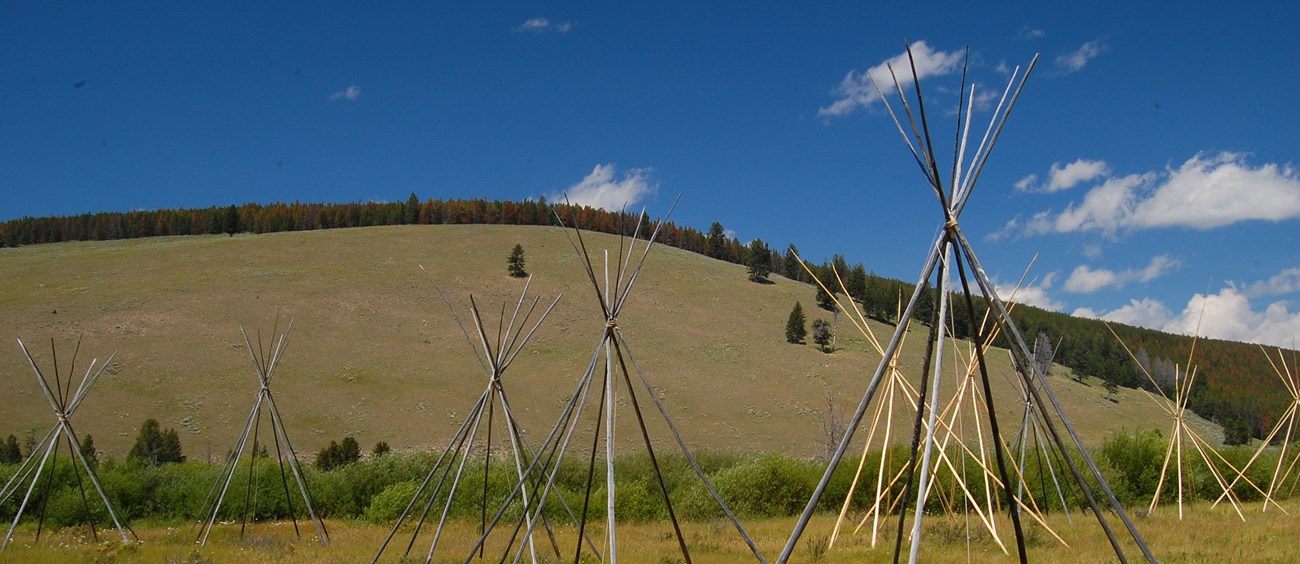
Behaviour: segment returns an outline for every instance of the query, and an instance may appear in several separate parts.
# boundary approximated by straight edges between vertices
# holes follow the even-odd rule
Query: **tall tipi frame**
[[[241,459],[246,457],[248,467],[244,502],[240,512],[240,535],[242,539],[250,522],[251,499],[257,482],[257,460],[265,450],[265,444],[259,444],[260,426],[264,410],[270,420],[276,460],[295,535],[301,536],[288,478],[291,473],[304,508],[314,527],[322,545],[329,545],[329,536],[324,520],[316,513],[314,500],[300,463],[290,441],[270,387],[293,325],[292,318],[283,333],[278,333],[278,318],[268,343],[264,344],[259,331],[256,347],[241,324],[240,330],[258,379],[259,387],[244,426],[198,513],[195,542],[200,545],[205,545],[218,519],[223,503],[235,477]]]
[[[96,369],[97,359],[92,360],[75,389],[72,385],[77,354],[81,343],[79,338],[69,369],[66,383],[59,373],[58,360],[55,344],[51,338],[51,353],[55,387],[51,389],[49,380],[38,366],[24,342],[18,338],[18,344],[34,373],[42,392],[54,413],[56,422],[0,491],[0,504],[5,502],[26,485],[24,496],[16,511],[12,522],[0,546],[0,550],[7,548],[19,523],[43,476],[47,478],[43,490],[38,496],[47,497],[53,484],[54,471],[51,467],[57,464],[57,452],[61,445],[66,445],[74,461],[73,467],[87,520],[95,540],[99,539],[91,514],[91,509],[82,477],[83,472],[95,491],[124,543],[139,540],[135,533],[119,516],[95,472],[94,467],[81,451],[81,442],[72,426],[70,418],[113,360],[115,353]],[[39,541],[44,522],[44,510],[41,510],[36,536]]]
[[[413,520],[414,526],[401,558],[408,558],[436,502],[444,501],[424,561],[431,561],[438,547],[453,501],[459,490],[481,429],[485,431],[483,490],[481,498],[482,518],[479,534],[487,532],[488,482],[492,453],[492,436],[496,406],[500,409],[510,447],[526,521],[529,531],[522,545],[527,547],[531,562],[538,561],[536,542],[531,532],[530,485],[524,481],[524,465],[535,458],[525,441],[508,398],[502,378],[507,370],[562,298],[558,295],[540,314],[529,329],[529,321],[538,311],[541,298],[534,298],[525,310],[525,304],[532,277],[529,275],[507,323],[505,303],[502,307],[495,340],[491,341],[476,301],[470,296],[470,317],[475,328],[472,335],[457,313],[451,301],[438,285],[429,278],[460,328],[486,376],[485,387],[459,428],[429,471],[404,509],[372,560],[377,563],[402,526]],[[559,546],[555,544],[553,535],[549,535],[556,558],[560,557]],[[423,507],[417,515],[412,514],[423,500]]]
[[[1044,412],[1048,433],[1061,452],[1068,452],[1065,442],[1047,410],[1051,408],[1113,511],[1119,515],[1134,542],[1149,561],[1156,561],[1137,529],[1119,504],[1048,385],[1031,362],[1032,354],[976,256],[958,221],[994,146],[1037,61],[1036,55],[1021,78],[1018,67],[1012,74],[983,137],[969,162],[965,159],[974,94],[973,87],[968,95],[964,69],[951,173],[947,181],[940,174],[919,81],[914,79],[916,113],[895,74],[894,86],[911,130],[906,131],[883,93],[876,89],[939,203],[943,214],[940,230],[927,257],[903,317],[911,317],[930,277],[936,275],[941,298],[926,346],[922,374],[929,374],[933,360],[936,384],[943,354],[935,354],[943,345],[942,323],[953,286],[951,272],[955,266],[969,320],[975,318],[971,281],[993,311],[993,319],[1009,341],[1027,391],[1034,399],[1034,405]],[[897,351],[906,325],[898,325],[833,457],[786,543],[779,561],[788,562]],[[984,354],[985,334],[974,334],[977,365],[980,371],[1001,484],[1007,500],[1016,499],[1006,468],[1003,443],[998,428]],[[918,510],[912,525],[910,561],[916,562],[920,540],[922,512],[918,509],[928,495],[926,482],[928,462],[934,443],[935,413],[932,407],[923,450],[920,446],[922,410],[918,410],[914,429],[912,469],[917,451],[922,453],[921,483],[916,494]],[[1065,462],[1119,558],[1124,559],[1123,549],[1098,504],[1092,488],[1075,458],[1065,457]],[[1010,511],[1020,560],[1027,560],[1018,511]],[[895,559],[901,554],[903,533],[908,507],[906,498],[899,516],[899,527],[895,545]],[[917,76],[910,45],[906,47],[912,78]],[[923,376],[920,392],[922,405],[927,391]],[[909,475],[906,483],[909,490],[913,481]]]
[[[601,561],[616,562],[618,552],[617,519],[615,509],[616,482],[614,445],[616,392],[620,379],[630,408],[635,418],[684,562],[692,562],[687,540],[681,529],[651,441],[633,375],[656,407],[689,465],[759,562],[766,561],[752,539],[708,479],[670,417],[668,411],[634,357],[618,321],[639,275],[664,223],[657,222],[639,257],[634,254],[647,220],[644,211],[638,215],[631,235],[632,241],[624,250],[627,213],[621,213],[618,228],[620,244],[612,281],[607,250],[605,254],[602,285],[584,241],[574,206],[565,200],[574,226],[569,241],[581,260],[603,316],[601,335],[590,361],[576,388],[525,474],[528,480],[540,482],[538,500],[531,508],[529,529],[536,526],[543,502],[555,492],[554,483],[561,463],[578,428],[593,388],[598,385],[596,422],[592,433],[583,507],[579,515],[578,536],[574,550],[575,561],[581,558],[584,542]],[[597,457],[602,451],[602,431],[606,500],[605,546],[609,552],[601,555],[587,537],[588,511],[596,475]],[[506,513],[504,505],[489,523],[489,529],[497,525]],[[488,536],[486,531],[473,550],[478,551]],[[521,487],[511,493],[508,504],[523,491]],[[522,518],[514,525],[517,531],[526,524]],[[565,221],[556,211],[556,218],[563,227]]]

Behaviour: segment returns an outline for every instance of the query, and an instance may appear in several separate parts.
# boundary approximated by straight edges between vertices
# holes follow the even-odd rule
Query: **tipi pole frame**
[[[971,163],[971,170],[959,184],[954,178],[954,201],[950,204],[946,202],[938,177],[932,150],[926,149],[924,160],[906,134],[882,92],[881,97],[922,170],[943,206],[946,220],[941,242],[952,236],[959,253],[970,263],[976,283],[987,301],[995,308],[997,322],[1012,339],[1015,349],[1025,359],[1032,358],[1022,336],[983,270],[973,250],[956,222],[1005,124],[1037,61],[1035,55],[1004,111],[1001,101],[990,124],[991,138],[987,132]],[[896,330],[885,355],[871,379],[867,389],[831,462],[799,519],[778,561],[788,561],[829,480],[859,424],[877,388],[890,357],[895,354],[902,328],[901,324]],[[1040,386],[1103,492],[1114,511],[1120,516],[1133,539],[1148,560],[1154,562],[1155,558],[1106,483],[1045,380],[1038,376],[1032,364],[1028,364],[1030,372],[1022,375],[1030,394],[1042,409],[1046,405],[1039,396],[1039,388],[1032,385],[1031,379],[1039,380]],[[1126,561],[1121,547],[1092,497],[1090,489],[1071,457],[1065,455],[1066,462],[1093,509],[1117,556],[1122,561]],[[931,249],[908,307],[909,316],[938,259],[939,245]],[[922,139],[896,77],[895,86],[903,102],[919,146]],[[1048,430],[1064,454],[1064,444],[1050,418],[1044,417]],[[969,303],[970,291],[964,282],[965,292]],[[920,100],[920,89],[918,81],[915,89]],[[1008,85],[1007,93],[1015,79],[1014,75]],[[1003,484],[1010,491],[1010,483]],[[911,61],[910,45],[907,52]]]
[[[565,234],[578,256],[594,290],[605,322],[605,328],[585,374],[579,381],[579,393],[575,393],[547,441],[549,446],[556,429],[566,427],[565,439],[551,448],[548,458],[558,465],[578,425],[574,412],[575,402],[579,413],[586,404],[588,392],[603,353],[604,367],[600,395],[602,406],[598,415],[589,462],[588,489],[579,526],[579,537],[574,558],[580,558],[586,523],[586,507],[590,500],[590,487],[594,477],[595,456],[599,448],[602,424],[604,428],[606,463],[606,520],[609,561],[614,562],[617,558],[616,517],[612,503],[615,484],[613,447],[614,415],[613,396],[617,384],[614,358],[618,357],[617,365],[623,372],[623,379],[632,397],[636,394],[627,365],[631,363],[679,445],[705,485],[728,516],[759,561],[766,562],[750,537],[719,496],[690,453],[663,405],[639,367],[618,327],[617,319],[630,297],[632,289],[664,223],[659,221],[647,239],[645,247],[636,259],[636,241],[646,220],[645,211],[638,214],[632,243],[628,245],[624,256],[625,229],[621,222],[626,213],[620,215],[618,258],[612,285],[607,250],[603,273],[604,285],[600,283],[576,218],[575,207],[569,202],[568,207],[573,220],[573,235]],[[674,522],[674,529],[686,562],[692,561],[680,528]],[[633,398],[633,404],[644,439],[649,440],[640,411],[640,403]],[[543,500],[550,492],[556,472],[550,472],[541,494]],[[563,228],[564,221],[556,210],[556,217]],[[484,533],[475,550],[487,539]],[[499,519],[504,507],[493,520],[493,526]],[[670,515],[675,515],[668,501]]]
[[[278,332],[278,317],[273,328],[268,350],[263,350],[260,332],[256,349],[244,326],[239,327],[258,380],[258,388],[248,417],[232,450],[199,512],[203,521],[199,523],[195,543],[204,547],[215,526],[241,459],[248,452],[249,476],[244,507],[241,513],[241,540],[249,523],[248,498],[253,493],[255,470],[259,453],[257,448],[262,410],[266,409],[271,422],[273,441],[276,445],[277,461],[296,535],[301,538],[284,468],[289,465],[289,475],[293,476],[308,516],[323,546],[329,546],[328,528],[314,509],[315,502],[280,415],[270,386],[281,359],[294,323],[291,318],[284,332]],[[252,450],[248,449],[251,436]],[[285,447],[281,452],[280,443]]]
[[[0,500],[7,500],[27,478],[31,477],[31,482],[0,547],[0,552],[8,546],[38,481],[44,473],[47,462],[57,451],[60,438],[67,439],[74,461],[74,473],[77,473],[76,464],[80,465],[99,496],[124,543],[131,542],[128,532],[138,540],[133,530],[122,522],[90,463],[80,451],[81,442],[69,420],[90,389],[98,381],[117,353],[112,354],[96,371],[96,360],[92,360],[73,393],[71,387],[71,380],[75,370],[75,354],[70,368],[68,389],[64,390],[57,369],[57,356],[55,360],[55,381],[61,393],[57,394],[50,388],[44,374],[36,364],[25,343],[19,337],[17,341],[56,417],[56,423],[35,450],[47,449],[32,473],[30,461],[36,457],[29,457],[6,486]],[[89,505],[82,485],[82,499],[89,518]],[[54,349],[54,342],[51,338],[51,348]],[[54,478],[52,472],[48,479]]]
[[[505,371],[537,331],[562,297],[557,296],[529,328],[529,321],[537,310],[541,298],[534,298],[528,308],[524,308],[532,277],[528,277],[506,323],[506,304],[502,305],[494,344],[489,338],[477,301],[470,295],[470,318],[473,322],[473,336],[462,320],[451,300],[424,267],[420,267],[448,308],[483,370],[486,378],[484,389],[458,430],[427,474],[372,560],[377,562],[421,498],[427,495],[428,499],[419,515],[404,554],[408,558],[433,506],[444,492],[443,486],[449,476],[452,480],[445,492],[445,498],[425,560],[431,560],[437,549],[482,425],[485,409],[487,413],[484,466],[485,478],[482,494],[483,511],[480,541],[469,554],[482,553],[483,544],[500,515],[514,500],[516,493],[521,496],[524,517],[521,522],[528,525],[525,541],[520,548],[527,548],[532,561],[538,561],[533,533],[534,521],[539,517],[549,533],[551,527],[544,516],[534,516],[522,463],[525,454],[531,458],[530,467],[539,459],[522,439],[502,381]],[[491,436],[496,403],[499,399],[518,481],[514,490],[490,524],[487,519],[487,479],[491,457]],[[433,488],[428,488],[436,473],[440,476]],[[562,498],[560,502],[572,518],[572,512]],[[544,506],[544,500],[538,500],[537,507]]]

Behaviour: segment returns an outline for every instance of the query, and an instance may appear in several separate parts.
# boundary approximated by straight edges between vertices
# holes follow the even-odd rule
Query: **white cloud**
[[[515,31],[524,32],[541,33],[551,31],[558,33],[565,33],[573,29],[573,22],[566,22],[552,23],[548,18],[531,18],[515,28]]]
[[[839,98],[829,106],[819,108],[818,117],[836,117],[848,115],[860,108],[868,107],[880,99],[872,80],[886,93],[892,91],[893,83],[889,68],[891,67],[900,85],[907,87],[914,79],[907,53],[903,52],[863,72],[851,69],[832,93]],[[962,59],[962,51],[943,52],[934,50],[923,39],[911,45],[912,56],[915,62],[917,79],[947,74],[957,69]]]
[[[1066,291],[1074,293],[1090,293],[1117,283],[1118,277],[1114,271],[1105,268],[1093,269],[1086,265],[1080,265],[1075,268],[1065,283],[1064,287]]]
[[[1096,178],[1109,175],[1109,169],[1105,162],[1080,159],[1063,166],[1059,163],[1054,163],[1049,169],[1049,180],[1044,190],[1049,193],[1069,189],[1080,183],[1090,181]]]
[[[1096,231],[1113,237],[1119,230],[1182,227],[1205,230],[1251,220],[1279,221],[1300,218],[1300,175],[1289,165],[1268,164],[1252,168],[1241,154],[1225,152],[1212,157],[1194,156],[1176,169],[1108,178],[1100,185],[1088,191],[1081,202],[1072,204],[1064,211],[1054,216],[1049,212],[1040,212],[1024,224],[1026,235]]]
[[[1044,30],[1028,26],[1024,26],[1019,31],[1019,37],[1023,39],[1038,39],[1046,36],[1046,32]]]
[[[1100,313],[1096,312],[1090,308],[1078,308],[1071,314],[1078,317],[1098,319],[1104,319],[1108,321],[1130,325],[1161,329],[1168,323],[1171,316],[1169,309],[1160,301],[1149,298],[1143,298],[1139,300],[1131,300],[1128,304],[1110,312]]]
[[[1278,221],[1300,217],[1300,178],[1292,168],[1269,164],[1252,170],[1241,155],[1226,152],[1207,160],[1198,155],[1186,162],[1177,170],[1167,171],[1168,180],[1148,199],[1140,203],[1133,211],[1133,222],[1140,227],[1184,226],[1207,229],[1252,219]]]
[[[1081,265],[1075,268],[1064,284],[1064,288],[1067,292],[1078,293],[1091,293],[1109,287],[1121,288],[1131,282],[1148,282],[1161,276],[1182,264],[1180,260],[1164,255],[1160,255],[1153,258],[1148,265],[1140,269],[1127,269],[1119,272],[1105,268],[1094,269],[1086,265]]]
[[[1073,52],[1065,55],[1058,56],[1056,59],[1057,66],[1061,68],[1061,73],[1068,74],[1077,72],[1083,69],[1089,61],[1102,53],[1105,49],[1100,40],[1095,40],[1084,43],[1080,48]]]
[[[1222,289],[1216,294],[1196,294],[1191,297],[1182,311],[1175,316],[1162,302],[1149,298],[1133,300],[1127,305],[1109,312],[1099,313],[1087,308],[1080,308],[1072,314],[1081,317],[1090,317],[1187,335],[1198,334],[1205,337],[1285,347],[1294,347],[1300,334],[1300,312],[1291,312],[1288,301],[1276,301],[1269,304],[1261,311],[1254,309],[1247,296],[1231,286]]]
[[[616,167],[612,164],[598,164],[583,180],[571,186],[563,192],[550,194],[546,197],[553,201],[563,201],[566,195],[571,203],[616,211],[635,205],[645,197],[655,192],[657,185],[648,178],[653,169],[647,168],[629,169],[619,180],[615,180]]]
[[[331,94],[328,98],[329,101],[336,101],[341,100],[354,101],[360,98],[361,94],[360,88],[356,85],[350,85],[345,89]]]
[[[1046,276],[1038,283],[1032,283],[1018,288],[1013,284],[994,283],[995,290],[1001,299],[1054,311],[1060,311],[1063,307],[1062,303],[1052,298],[1048,292],[1053,286],[1058,273],[1053,271]]]
[[[1014,184],[1017,190],[1023,192],[1029,192],[1052,193],[1067,190],[1081,183],[1108,176],[1110,172],[1108,165],[1103,161],[1095,161],[1080,158],[1071,163],[1065,164],[1058,162],[1050,166],[1046,183],[1040,184],[1037,174],[1030,174]]]
[[[1291,267],[1284,270],[1264,281],[1258,281],[1240,287],[1241,292],[1248,297],[1257,297],[1290,294],[1291,293],[1300,292],[1300,267]]]

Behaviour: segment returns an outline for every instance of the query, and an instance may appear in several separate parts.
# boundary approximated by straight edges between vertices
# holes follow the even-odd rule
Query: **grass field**
[[[400,450],[440,449],[484,386],[483,373],[447,310],[417,266],[423,263],[465,316],[472,293],[493,328],[505,305],[514,303],[524,282],[506,275],[505,258],[516,242],[524,245],[534,295],[547,299],[563,293],[562,301],[505,377],[522,429],[537,433],[549,428],[590,357],[605,325],[576,255],[559,228],[496,226],[402,226],[254,235],[190,237],[67,243],[0,249],[0,344],[0,382],[7,394],[0,408],[0,434],[43,433],[53,419],[14,340],[27,340],[43,366],[50,367],[49,340],[57,340],[65,375],[76,338],[84,338],[77,366],[118,351],[113,364],[72,420],[81,434],[93,434],[100,451],[124,457],[143,419],[152,417],[180,432],[186,454],[204,460],[232,445],[254,397],[256,382],[238,327],[268,335],[275,319],[294,319],[293,334],[273,386],[297,450],[309,456],[332,440],[351,434],[366,448],[381,440]],[[842,411],[852,410],[879,358],[843,318],[837,321],[839,351],[824,355],[813,345],[787,345],[783,331],[790,308],[799,300],[812,319],[833,317],[815,306],[813,287],[776,277],[766,286],[747,282],[743,267],[667,247],[655,248],[619,322],[636,357],[692,447],[809,455],[819,451],[828,392]],[[1122,389],[1113,403],[1094,379],[1091,387],[1057,376],[1051,381],[1087,443],[1095,445],[1110,431],[1167,427],[1167,418],[1136,390]],[[990,354],[995,399],[1016,396],[1006,353]],[[914,381],[919,370],[922,337],[914,335],[905,346],[902,365]],[[599,258],[606,248],[617,261],[618,238],[587,233],[588,248]],[[625,416],[618,434],[620,449],[635,449],[640,439]],[[1019,421],[1019,402],[997,401],[1004,421]],[[1215,442],[1219,429],[1198,419],[1196,425]],[[871,323],[879,338],[887,338],[893,327]],[[653,430],[656,443],[670,444],[662,426]]]
[[[389,530],[385,527],[348,522],[330,521],[331,546],[322,546],[308,529],[297,539],[289,523],[256,524],[241,541],[236,524],[219,528],[206,547],[197,547],[188,526],[135,526],[142,543],[126,545],[112,541],[95,544],[84,529],[46,533],[39,544],[34,544],[34,527],[26,526],[17,533],[14,544],[0,555],[0,561],[81,562],[355,562],[371,560]],[[1181,522],[1174,507],[1165,507],[1150,516],[1136,518],[1136,524],[1157,558],[1164,562],[1292,562],[1300,555],[1294,543],[1294,519],[1273,509],[1261,514],[1261,504],[1247,504],[1245,523],[1227,506],[1214,508],[1202,503],[1191,506]],[[968,538],[963,519],[929,516],[919,554],[924,562],[1003,562],[1015,560],[1014,538],[1009,520],[1002,518],[997,524],[1011,555],[1004,555],[986,532],[976,531]],[[1031,561],[1112,562],[1116,558],[1095,519],[1075,511],[1072,525],[1062,513],[1049,516],[1048,522],[1070,545],[1064,547],[1035,525],[1026,530],[1028,554]],[[833,548],[826,547],[834,518],[822,514],[812,521],[791,559],[795,562],[892,562],[892,528],[883,529],[879,546],[872,548],[868,531],[844,533]],[[667,523],[619,524],[619,557],[628,562],[680,562],[676,539]],[[729,522],[685,523],[684,530],[694,562],[745,562],[753,558]],[[744,524],[769,562],[779,554],[795,521],[791,518],[749,521]],[[478,525],[461,522],[446,532],[434,562],[462,561]],[[542,536],[538,538],[539,556],[546,561],[573,561],[575,529],[556,528],[562,556],[557,559]],[[430,545],[424,536],[412,551],[422,560]],[[1141,554],[1129,540],[1123,546],[1130,560],[1141,560]],[[598,547],[603,547],[603,529],[596,523],[592,533]],[[401,549],[386,551],[384,561],[398,561]],[[1282,507],[1294,515],[1300,506],[1289,500]],[[502,550],[487,550],[489,560],[499,559]],[[1110,523],[1122,532],[1122,525],[1111,515]]]

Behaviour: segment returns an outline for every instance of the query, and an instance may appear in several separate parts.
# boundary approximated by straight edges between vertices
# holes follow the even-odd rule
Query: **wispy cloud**
[[[1107,176],[1110,172],[1106,163],[1102,161],[1094,161],[1081,158],[1069,164],[1054,163],[1049,169],[1046,183],[1039,184],[1037,175],[1031,174],[1023,178],[1014,185],[1017,190],[1024,192],[1031,192],[1052,193],[1070,189],[1079,184],[1101,177]]]
[[[916,76],[913,77],[912,66],[905,51],[864,71],[850,70],[831,94],[838,97],[831,105],[819,108],[817,116],[822,117],[838,117],[848,115],[860,108],[868,107],[880,99],[872,80],[884,90],[894,84],[890,72],[891,67],[900,84],[906,87],[916,79],[951,73],[961,64],[962,51],[943,52],[934,50],[923,40],[912,44],[911,49],[916,68]]]
[[[1249,165],[1242,154],[1226,152],[1210,157],[1197,154],[1176,169],[1117,177],[1108,177],[1099,185],[1089,190],[1079,202],[1072,203],[1062,212],[1041,211],[1027,220],[1013,219],[1003,231],[1020,230],[1026,235],[1096,231],[1113,237],[1121,231],[1179,227],[1207,230],[1246,221],[1281,221],[1300,218],[1300,175],[1289,165],[1267,164],[1256,167]]]
[[[1028,26],[1023,26],[1018,33],[1018,37],[1022,39],[1038,39],[1046,36],[1047,35],[1045,31],[1041,29]]]
[[[361,89],[356,85],[349,85],[346,89],[331,94],[328,98],[329,101],[340,101],[338,100],[355,101],[361,97]]]
[[[1083,45],[1073,52],[1063,55],[1057,57],[1055,61],[1059,71],[1063,74],[1069,74],[1080,71],[1093,59],[1105,51],[1105,46],[1100,39],[1084,43]]]
[[[571,22],[560,22],[552,23],[548,18],[531,18],[515,28],[515,31],[522,32],[542,33],[547,32],[566,33],[572,30],[575,25]]]
[[[1287,301],[1275,301],[1258,310],[1253,306],[1247,296],[1237,289],[1229,286],[1214,294],[1194,294],[1180,313],[1175,314],[1163,302],[1150,298],[1134,299],[1124,306],[1108,312],[1099,312],[1085,307],[1072,312],[1074,316],[1095,318],[1187,335],[1198,334],[1206,337],[1294,348],[1300,332],[1300,312],[1291,312]]]
[[[656,191],[658,185],[650,180],[651,168],[637,168],[626,171],[619,179],[615,180],[616,168],[613,164],[598,164],[585,178],[561,192],[551,194],[546,197],[553,201],[563,201],[566,195],[571,203],[616,211],[633,206]]]
[[[1140,269],[1128,269],[1117,271],[1103,267],[1099,268],[1093,268],[1086,265],[1077,266],[1066,280],[1063,287],[1067,292],[1076,293],[1092,293],[1102,289],[1111,287],[1120,288],[1132,282],[1149,282],[1182,265],[1181,261],[1166,255],[1160,255],[1153,258],[1148,265]]]
[[[1284,270],[1266,280],[1240,285],[1230,282],[1231,286],[1237,287],[1245,296],[1253,298],[1258,297],[1284,295],[1300,292],[1300,267],[1291,267]]]

